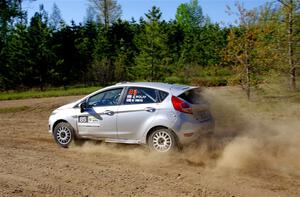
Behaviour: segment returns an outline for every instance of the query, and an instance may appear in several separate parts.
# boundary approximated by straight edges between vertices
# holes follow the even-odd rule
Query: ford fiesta
[[[98,139],[107,142],[138,144],[146,144],[153,150],[160,152],[168,152],[182,145],[189,143],[198,139],[202,136],[213,132],[214,128],[214,121],[212,117],[207,104],[202,98],[199,88],[191,86],[167,84],[163,83],[138,82],[136,83],[119,83],[97,91],[75,102],[60,107],[52,112],[49,121],[49,132],[53,134],[55,141],[61,146],[66,148],[73,140],[84,139]]]

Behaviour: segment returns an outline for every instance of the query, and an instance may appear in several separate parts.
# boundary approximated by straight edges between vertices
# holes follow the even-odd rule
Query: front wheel
[[[57,124],[54,129],[53,136],[54,134],[54,138],[57,143],[64,148],[67,148],[74,138],[74,131],[72,127],[69,123],[64,122],[60,122],[62,123]]]
[[[174,135],[173,132],[167,129],[159,129],[155,131],[149,136],[148,142],[149,148],[158,152],[164,153],[173,151],[177,146],[176,140]]]

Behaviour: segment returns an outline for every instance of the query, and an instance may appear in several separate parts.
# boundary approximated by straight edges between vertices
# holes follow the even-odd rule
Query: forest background
[[[252,90],[266,90],[275,88],[274,84],[278,84],[288,91],[297,91],[297,84],[299,73],[300,9],[300,2],[296,0],[280,0],[267,2],[262,6],[252,9],[245,9],[242,2],[237,1],[235,7],[227,8],[228,14],[236,15],[238,19],[236,25],[226,26],[211,22],[209,16],[205,16],[198,0],[193,0],[179,5],[174,20],[165,21],[161,19],[163,14],[159,8],[154,6],[138,20],[133,19],[129,21],[121,19],[122,9],[116,0],[89,0],[89,11],[84,22],[77,24],[73,21],[69,24],[62,19],[60,9],[54,4],[51,14],[46,12],[43,6],[30,18],[22,7],[22,0],[0,0],[0,88],[1,92],[14,91],[26,91],[37,88],[42,91],[56,87],[80,87],[103,86],[123,81],[155,81],[208,86],[241,85],[250,99]]]

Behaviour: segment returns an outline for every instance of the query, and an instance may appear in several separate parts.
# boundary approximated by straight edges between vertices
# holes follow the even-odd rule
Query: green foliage
[[[185,82],[184,79],[184,78],[177,76],[168,76],[170,77],[166,77],[164,81],[165,83],[176,84],[181,84]]]
[[[78,25],[71,21],[71,25],[65,24],[61,18],[59,9],[55,4],[52,13],[49,18],[42,5],[39,11],[30,20],[29,26],[19,22],[14,25],[7,39],[0,45],[3,49],[0,53],[0,89],[5,90],[38,87],[42,90],[49,86],[66,86],[75,84],[96,85],[105,85],[120,81],[140,80],[145,81],[161,81],[181,83],[190,83],[186,76],[179,74],[188,69],[186,65],[191,65],[195,69],[200,66],[209,66],[218,64],[220,60],[218,51],[225,43],[225,36],[226,32],[217,25],[208,23],[207,17],[203,17],[202,10],[197,1],[192,1],[185,4],[187,13],[181,12],[182,20],[168,22],[161,20],[162,13],[159,8],[154,7],[137,22],[133,19],[132,21],[113,20],[107,25],[100,23],[90,16],[86,22]],[[190,33],[186,28],[183,23],[189,23]]]
[[[237,4],[238,14],[240,20],[239,27],[231,28],[227,38],[228,43],[224,51],[224,62],[231,66],[234,73],[230,81],[234,84],[240,84],[246,91],[248,98],[250,98],[250,93],[252,89],[257,89],[262,83],[266,83],[269,78],[270,74],[273,71],[277,70],[277,66],[283,68],[282,61],[284,58],[280,49],[282,25],[280,23],[280,11],[269,4],[267,4],[259,9],[245,10],[241,4]]]
[[[168,65],[169,61],[167,50],[166,39],[166,35],[162,30],[160,19],[162,14],[159,8],[154,6],[146,15],[147,18],[144,31],[139,35],[137,45],[140,52],[136,58],[136,62],[137,76],[138,79],[143,79],[147,80],[156,81],[162,78],[167,70]]]
[[[23,1],[13,0],[0,0],[0,42],[5,42],[5,41],[7,34],[11,27],[11,25],[15,18],[20,17],[22,16],[22,12],[20,9],[20,3]]]
[[[198,2],[198,0],[192,0],[188,3],[180,4],[178,8],[177,7],[176,18],[177,22],[184,28],[184,30],[189,32],[194,30],[194,29],[205,25],[208,19],[203,14],[202,8],[201,7]]]
[[[204,67],[192,65],[187,65],[187,66],[177,72],[175,76],[167,77],[164,82],[173,83],[180,83],[191,84],[201,86],[222,86],[227,85],[233,73],[232,72],[229,67],[213,66],[206,66]]]
[[[30,57],[30,44],[28,36],[28,32],[25,25],[19,23],[14,30],[13,30],[8,43],[5,49],[7,54],[6,59],[6,63],[4,67],[6,75],[3,76],[3,83],[8,87],[13,88],[16,83],[20,87],[24,87],[30,85],[32,79],[31,78],[33,74],[32,62],[27,58]]]
[[[22,11],[20,9],[20,3],[23,1],[11,0],[0,0],[0,89],[8,87],[10,87],[14,84],[14,80],[9,78],[9,74],[11,74],[13,69],[10,68],[10,64],[7,61],[7,55],[9,55],[7,51],[7,44],[10,39],[9,37],[10,31],[14,31],[12,26],[13,22],[19,18],[23,15]]]
[[[28,28],[28,34],[30,35],[28,38],[30,45],[30,53],[29,60],[32,62],[33,80],[35,83],[39,83],[40,88],[42,91],[48,80],[49,80],[53,62],[51,62],[55,59],[55,55],[53,52],[49,43],[51,37],[51,31],[48,27],[48,16],[43,7],[44,6],[40,6],[40,11],[36,13],[31,20],[30,25]]]
[[[291,75],[290,68],[298,64],[299,58],[299,48],[298,43],[300,36],[299,30],[300,14],[297,7],[292,13],[294,17],[292,26],[293,30],[292,38],[286,34],[288,8],[280,4],[267,4],[258,8],[247,10],[237,4],[239,24],[235,26],[223,27],[216,23],[211,23],[209,17],[203,15],[203,11],[197,0],[192,0],[179,6],[176,13],[176,20],[164,21],[160,9],[154,6],[138,22],[134,19],[127,21],[119,19],[121,11],[117,1],[103,0],[93,0],[95,12],[95,4],[100,3],[96,15],[102,19],[98,21],[90,8],[84,23],[77,24],[73,21],[69,24],[63,21],[58,7],[54,5],[50,18],[42,6],[28,22],[25,13],[21,8],[20,0],[0,1],[0,91],[17,90],[24,90],[33,88],[64,87],[80,84],[87,86],[102,86],[121,81],[161,81],[171,83],[183,83],[208,86],[215,86],[231,84],[242,84],[247,90],[258,88],[263,84],[272,83],[280,77]],[[292,47],[293,53],[288,52],[289,39],[293,41]],[[116,8],[112,10],[105,8],[105,4]]]
[[[176,15],[176,20],[177,22],[183,30],[184,34],[183,45],[182,43],[181,54],[179,60],[179,64],[183,65],[190,64],[196,64],[202,66],[211,66],[216,64],[220,62],[221,57],[219,52],[226,44],[226,33],[225,29],[221,29],[218,24],[211,24],[209,18],[204,16],[202,10],[201,6],[198,4],[198,0],[192,0],[188,3],[185,3],[180,5],[177,10]]]
[[[65,96],[78,95],[85,95],[93,92],[101,88],[102,87],[71,87],[67,88],[59,88],[49,89],[45,91],[40,91],[36,89],[31,90],[27,91],[20,91],[22,92],[14,91],[4,92],[0,92],[0,100],[10,100],[21,99],[34,98],[53,97]]]
[[[16,107],[10,107],[0,108],[0,114],[3,113],[14,113],[24,111],[30,109],[30,107],[26,106],[20,106]]]

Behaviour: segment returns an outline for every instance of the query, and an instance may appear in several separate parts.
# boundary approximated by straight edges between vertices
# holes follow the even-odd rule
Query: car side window
[[[116,105],[120,102],[119,101],[123,88],[117,88],[119,89],[108,90],[97,94],[92,96],[88,99],[88,106],[94,107],[97,106],[107,106]]]
[[[151,88],[133,87],[129,87],[127,93],[126,92],[125,104],[140,104],[153,103],[157,103],[158,101],[156,90]]]
[[[159,92],[160,100],[161,102],[165,100],[165,99],[168,95],[168,93],[160,90],[157,92]]]

